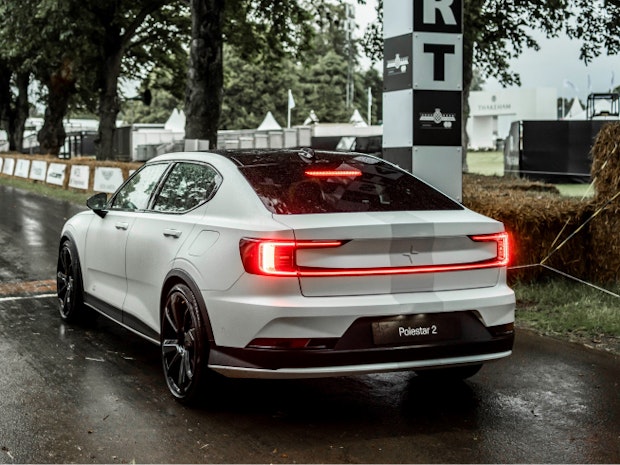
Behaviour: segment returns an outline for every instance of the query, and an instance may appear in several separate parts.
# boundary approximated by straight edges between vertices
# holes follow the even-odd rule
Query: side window
[[[207,165],[195,163],[178,163],[172,170],[166,180],[157,198],[153,207],[155,211],[175,213],[186,212],[207,201],[213,194],[219,185],[221,177],[215,169]]]
[[[148,165],[143,168],[131,178],[129,182],[123,186],[121,190],[116,195],[111,206],[112,209],[131,210],[141,210],[146,209],[151,195],[163,173],[169,164],[155,164],[153,165]]]

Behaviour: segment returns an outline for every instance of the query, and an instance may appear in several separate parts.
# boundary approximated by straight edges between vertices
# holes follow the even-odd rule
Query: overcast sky
[[[556,87],[558,97],[572,98],[578,96],[584,103],[589,92],[609,92],[612,82],[612,72],[614,76],[614,87],[620,85],[620,55],[599,57],[587,66],[579,58],[579,41],[572,41],[565,37],[554,39],[547,39],[542,36],[538,41],[541,46],[541,51],[527,50],[517,59],[512,62],[512,70],[520,74],[523,88],[547,87]],[[376,0],[367,0],[366,5],[355,5],[357,22],[363,32],[368,23],[377,19],[375,10]],[[494,78],[488,78],[484,90],[497,90],[502,88]],[[574,87],[564,84],[568,80]]]

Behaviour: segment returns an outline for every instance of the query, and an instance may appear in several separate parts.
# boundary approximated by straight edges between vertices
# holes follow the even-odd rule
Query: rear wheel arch
[[[200,309],[201,314],[205,327],[207,333],[207,337],[210,344],[214,344],[214,337],[206,305],[201,292],[195,282],[190,275],[183,271],[175,269],[170,271],[166,277],[161,291],[160,298],[159,314],[161,322],[168,294],[173,287],[178,284],[183,284],[189,287],[195,297]]]

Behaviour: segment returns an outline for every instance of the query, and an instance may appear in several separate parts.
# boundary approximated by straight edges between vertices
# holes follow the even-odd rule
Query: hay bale
[[[595,208],[598,213],[590,225],[590,233],[592,240],[592,263],[593,271],[601,282],[620,282],[620,123],[609,123],[602,127],[597,136],[591,152],[593,160],[591,174],[596,192],[595,197]]]
[[[590,203],[561,197],[554,186],[544,185],[523,180],[497,180],[472,177],[467,174],[464,178],[463,190],[464,204],[471,209],[502,222],[511,236],[512,251],[511,258],[511,267],[522,267],[530,265],[538,265],[550,255],[544,264],[583,279],[588,279],[590,267],[588,261],[584,259],[584,252],[590,248],[590,241],[587,228],[578,233],[558,250],[553,251],[591,215],[592,207]],[[537,281],[545,272],[543,267],[534,267],[510,270],[509,275],[510,280]]]

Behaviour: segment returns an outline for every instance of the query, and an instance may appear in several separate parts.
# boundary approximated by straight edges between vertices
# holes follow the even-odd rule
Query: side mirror
[[[107,194],[103,193],[99,193],[92,196],[88,199],[86,203],[87,207],[94,211],[97,215],[103,218],[106,216],[107,212],[106,208],[108,200],[107,198]]]

